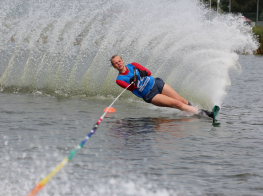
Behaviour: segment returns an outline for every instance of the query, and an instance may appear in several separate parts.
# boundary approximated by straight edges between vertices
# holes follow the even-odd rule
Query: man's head
[[[115,59],[115,57],[120,57],[121,60],[122,58],[118,55],[113,55],[110,60],[112,65],[113,65],[113,59]]]
[[[125,70],[124,62],[120,56],[119,55],[115,55],[113,56],[112,56],[111,60],[110,60],[113,67],[119,71],[121,73],[125,72],[126,68]]]

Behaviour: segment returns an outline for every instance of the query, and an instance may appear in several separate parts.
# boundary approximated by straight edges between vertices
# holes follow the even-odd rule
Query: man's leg
[[[158,94],[154,96],[151,103],[157,106],[165,107],[169,107],[178,109],[184,111],[190,112],[196,114],[198,111],[198,109],[194,107],[187,105],[188,102],[185,99],[186,104],[182,102],[177,99],[172,98],[167,96],[163,94]]]
[[[183,103],[186,104],[188,104],[188,101],[187,101],[182,97],[173,89],[167,84],[165,84],[162,91],[162,94],[172,98],[178,100]]]

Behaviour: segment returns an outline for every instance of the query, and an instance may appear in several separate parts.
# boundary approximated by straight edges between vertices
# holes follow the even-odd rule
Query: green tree
[[[256,12],[257,8],[257,0],[232,0],[231,3],[231,12],[238,12],[242,13],[249,12]]]
[[[257,0],[231,0],[231,12],[236,13],[241,13],[245,16],[255,21],[256,20],[257,6]],[[224,12],[229,12],[229,4],[230,0],[220,0],[220,9]],[[263,18],[263,1],[261,0],[259,2],[259,21],[261,20],[262,22]]]
[[[217,10],[217,6],[218,2],[217,0],[211,0],[211,9],[215,10],[216,11]],[[205,5],[205,7],[210,9],[210,0],[202,0],[202,1]]]
[[[229,0],[220,0],[220,9],[224,12],[229,12]]]

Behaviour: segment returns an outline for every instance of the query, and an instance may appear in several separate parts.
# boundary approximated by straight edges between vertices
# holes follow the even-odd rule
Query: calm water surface
[[[221,127],[213,127],[210,119],[193,116],[177,111],[158,109],[149,105],[128,100],[118,100],[114,106],[118,112],[104,119],[96,133],[77,154],[72,161],[59,172],[44,188],[39,194],[43,196],[50,195],[162,195],[263,195],[263,112],[262,99],[263,93],[262,56],[240,56],[240,63],[242,67],[242,73],[238,74],[234,71],[230,73],[231,85],[227,89],[227,95],[224,100],[218,118]],[[1,141],[0,150],[1,154],[0,165],[0,195],[25,195],[63,159],[87,134],[101,115],[104,109],[112,102],[114,98],[64,98],[18,93],[0,93],[0,123]]]

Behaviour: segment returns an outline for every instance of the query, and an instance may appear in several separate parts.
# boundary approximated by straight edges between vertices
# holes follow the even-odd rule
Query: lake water
[[[113,107],[118,111],[114,114],[106,117],[94,135],[69,163],[40,191],[38,195],[92,195],[96,196],[105,195],[152,195],[156,196],[175,195],[263,195],[263,144],[263,108],[262,104],[263,88],[262,75],[263,57],[240,55],[239,62],[242,68],[241,74],[234,71],[230,73],[231,85],[226,88],[227,94],[222,102],[221,109],[217,119],[221,123],[220,127],[213,127],[211,119],[194,116],[175,110],[154,107],[148,104],[136,100],[122,99],[118,100]],[[0,195],[25,195],[65,157],[90,131],[94,124],[103,113],[104,108],[112,102],[115,98],[95,97],[62,97],[28,93],[19,93],[1,92],[0,97],[0,150],[1,154],[0,165]]]
[[[66,166],[61,169],[37,195],[44,196],[73,196],[82,195],[101,196],[108,195],[113,196],[224,195],[263,195],[262,122],[262,56],[251,56],[258,47],[258,42],[251,29],[241,15],[219,14],[208,9],[200,1],[192,0],[109,0],[83,1],[47,0],[43,1],[27,0],[14,1],[0,0],[0,7],[0,189],[0,195],[11,196],[24,196],[85,138],[105,109],[122,90],[115,81],[118,74],[110,65],[109,58],[115,54],[121,55],[125,63],[137,62],[149,69],[154,77],[160,77],[181,95],[199,108],[210,109],[216,104],[222,108],[217,118],[221,127],[213,127],[211,119],[192,115],[173,109],[159,108],[143,102],[126,91],[114,105],[117,112],[106,117],[94,135]]]

